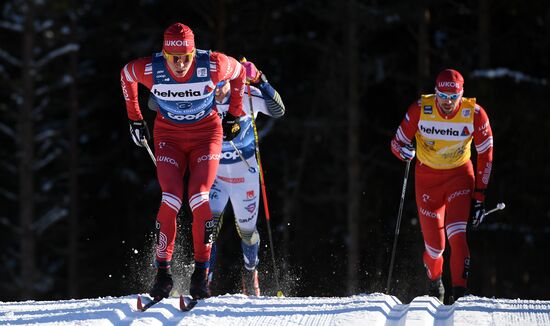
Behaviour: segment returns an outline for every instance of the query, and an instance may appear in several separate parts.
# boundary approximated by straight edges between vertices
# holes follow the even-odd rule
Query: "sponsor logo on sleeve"
[[[489,181],[490,176],[492,168],[492,164],[491,162],[487,162],[483,172],[482,181],[483,183],[487,185]]]
[[[129,97],[126,86],[124,82],[124,77],[121,76],[121,83],[123,95],[125,99],[125,101],[128,101],[129,99]]]

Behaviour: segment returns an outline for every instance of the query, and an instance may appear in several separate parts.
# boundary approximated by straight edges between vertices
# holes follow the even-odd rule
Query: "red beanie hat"
[[[460,93],[463,89],[464,80],[462,76],[458,71],[451,69],[446,69],[439,73],[436,79],[436,87],[438,91],[442,92],[455,93]]]
[[[164,37],[163,50],[168,53],[183,54],[192,52],[195,48],[194,35],[191,29],[187,26],[183,24],[179,23],[174,23],[166,29],[164,33]]]

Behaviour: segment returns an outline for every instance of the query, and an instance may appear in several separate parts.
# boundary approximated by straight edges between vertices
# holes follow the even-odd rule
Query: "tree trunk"
[[[22,233],[20,237],[21,251],[20,255],[21,277],[21,284],[19,296],[21,300],[34,298],[34,285],[36,273],[35,258],[35,235],[33,230],[34,198],[34,173],[33,169],[34,153],[33,109],[34,103],[34,79],[35,71],[33,65],[34,29],[34,6],[33,1],[27,1],[24,5],[25,17],[24,28],[22,38],[22,100],[21,111],[18,117],[18,151],[17,155],[19,159],[19,207],[20,229]]]
[[[358,288],[359,262],[359,225],[360,205],[360,169],[359,146],[359,125],[360,121],[358,87],[358,72],[359,68],[358,63],[357,22],[357,8],[355,0],[350,0],[348,3],[347,32],[346,45],[348,56],[347,72],[348,106],[348,193],[348,211],[347,215],[349,239],[348,247],[347,284],[347,290],[349,294],[355,294]]]
[[[417,60],[418,70],[418,83],[417,90],[418,94],[422,94],[426,91],[425,87],[430,84],[429,77],[430,79],[430,52],[429,29],[430,20],[431,16],[430,11],[427,7],[422,7],[420,13],[418,28],[418,56]]]
[[[480,0],[479,5],[479,17],[478,15],[479,29],[478,39],[479,47],[478,45],[479,53],[479,68],[484,69],[488,68],[490,63],[490,5],[489,0]]]
[[[70,55],[70,73],[72,80],[69,97],[70,101],[69,128],[70,147],[69,162],[69,195],[70,205],[68,241],[68,290],[69,298],[77,298],[78,294],[78,237],[79,233],[78,212],[78,148],[78,114],[79,108],[77,79],[78,81],[78,51],[73,51]],[[77,35],[77,30],[76,17],[73,15],[71,23],[71,42],[78,42]]]
[[[216,29],[215,48],[218,51],[227,51],[225,48],[226,33],[227,19],[227,9],[226,0],[218,0],[216,4],[217,5],[216,16],[216,22],[215,26]]]

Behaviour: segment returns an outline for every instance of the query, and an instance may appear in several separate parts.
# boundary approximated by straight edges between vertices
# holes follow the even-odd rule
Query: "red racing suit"
[[[235,116],[243,116],[242,106],[245,76],[245,71],[235,59],[221,53],[198,50],[191,67],[183,79],[174,76],[160,53],[131,61],[121,69],[121,84],[129,120],[143,120],[138,101],[138,82],[148,88],[159,106],[154,125],[154,146],[157,165],[157,176],[162,192],[162,198],[157,218],[157,233],[156,262],[158,267],[170,267],[176,235],[176,216],[182,204],[183,190],[183,176],[188,168],[190,173],[188,187],[189,203],[193,216],[192,230],[195,261],[208,264],[211,248],[212,216],[209,204],[209,191],[215,179],[219,163],[222,140],[222,130],[220,119],[215,111],[214,94],[215,85],[220,81],[229,80],[231,87],[231,102],[228,110]]]
[[[463,98],[453,113],[446,115],[438,106],[434,95],[423,95],[421,99],[410,106],[391,143],[391,149],[394,155],[400,158],[400,147],[412,144],[412,138],[416,137],[417,159],[415,170],[415,186],[416,200],[425,247],[423,258],[429,279],[434,280],[442,276],[443,268],[443,254],[447,237],[451,249],[450,262],[452,287],[466,287],[470,261],[470,255],[466,237],[466,231],[472,197],[479,196],[482,192],[474,193],[474,189],[481,191],[487,188],[492,167],[493,145],[492,131],[486,111],[471,98]],[[470,159],[472,138],[478,154],[476,172]],[[480,200],[485,198],[474,198]]]

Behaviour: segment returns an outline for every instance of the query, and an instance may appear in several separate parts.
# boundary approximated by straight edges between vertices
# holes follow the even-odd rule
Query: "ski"
[[[144,298],[143,300],[141,295],[138,295],[137,300],[137,309],[140,311],[145,311],[162,300],[163,298],[156,299],[152,299],[147,297],[142,297]],[[143,304],[145,300],[145,305]]]
[[[185,312],[189,311],[195,307],[198,302],[198,300],[191,298],[193,297],[180,295],[180,310]]]

